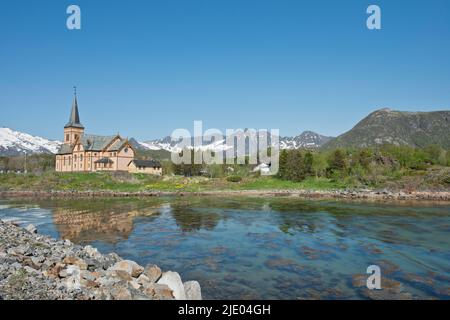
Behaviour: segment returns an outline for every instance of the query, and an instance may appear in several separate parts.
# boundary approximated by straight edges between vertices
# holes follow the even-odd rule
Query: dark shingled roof
[[[114,163],[113,162],[110,158],[104,157],[96,161],[95,162],[95,163],[110,164]]]
[[[72,127],[80,128],[84,128],[80,121],[78,109],[77,100],[76,96],[74,96],[71,113],[69,121],[65,126],[65,128]]]
[[[85,151],[119,151],[127,144],[128,140],[116,135],[108,136],[103,136],[87,134],[80,135],[80,143],[82,144]],[[72,153],[73,145],[63,144],[59,150],[58,154],[68,154]],[[119,138],[115,142],[111,144],[112,141],[117,138]]]
[[[159,161],[151,160],[134,160],[130,162],[131,163],[129,164],[134,163],[136,167],[161,167],[161,165]]]
[[[85,151],[101,151],[107,147],[116,136],[105,136],[93,135],[83,134],[80,139],[80,143],[82,144]]]
[[[57,154],[62,155],[67,154],[71,154],[72,152],[72,146],[67,144],[63,144],[59,150]]]

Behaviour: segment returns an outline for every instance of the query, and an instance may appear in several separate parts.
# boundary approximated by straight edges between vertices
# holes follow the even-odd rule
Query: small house
[[[153,160],[132,160],[128,165],[128,172],[133,173],[140,173],[158,175],[162,175],[162,168],[160,162]]]

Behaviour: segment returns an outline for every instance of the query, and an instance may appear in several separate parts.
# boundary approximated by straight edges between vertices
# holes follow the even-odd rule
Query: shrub
[[[242,181],[242,178],[239,176],[234,175],[232,176],[227,177],[227,181],[230,182],[238,182]]]

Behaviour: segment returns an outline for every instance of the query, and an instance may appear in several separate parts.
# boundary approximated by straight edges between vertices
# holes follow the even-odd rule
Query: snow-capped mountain
[[[298,136],[292,137],[284,137],[280,138],[280,149],[288,149],[309,148],[318,148],[320,147],[332,139],[333,137],[324,136],[311,131],[305,131]]]
[[[0,128],[0,156],[11,156],[36,153],[57,153],[62,143],[61,141],[55,141],[40,137],[34,136],[7,128]],[[279,139],[281,149],[314,148],[318,148],[333,138],[327,137],[310,131],[306,131],[299,135],[294,137],[283,137]],[[181,140],[177,141],[172,141],[170,135],[163,138],[149,141],[139,141],[133,138],[130,139],[131,144],[137,149],[146,150],[165,150],[170,152],[177,151],[181,151],[180,144]],[[223,138],[211,143],[204,142],[202,146],[195,148],[200,150],[225,151],[234,147],[232,145],[228,145],[225,137],[221,137]],[[235,133],[235,137],[239,140],[245,138],[245,131]],[[193,137],[191,145],[194,145]],[[248,145],[246,145],[246,151],[248,151]],[[209,139],[205,138],[205,141]]]
[[[11,156],[24,154],[39,153],[56,153],[62,143],[59,141],[54,141],[43,138],[42,137],[34,136],[7,128],[2,127],[0,130],[0,156]]]
[[[298,136],[290,137],[281,137],[279,140],[281,150],[282,149],[317,148],[334,138],[321,135],[311,131],[305,131]],[[181,141],[172,141],[170,135],[161,139],[141,142],[136,140],[133,141],[136,148],[144,150],[165,150],[170,152],[175,151],[180,151],[181,149],[179,145]],[[215,141],[212,143],[203,143],[202,147],[197,147],[196,149],[206,150],[221,151],[227,150],[234,147],[227,144],[224,136],[221,140]],[[238,139],[243,137],[243,132],[241,132],[236,135]],[[191,145],[194,145],[193,139]]]

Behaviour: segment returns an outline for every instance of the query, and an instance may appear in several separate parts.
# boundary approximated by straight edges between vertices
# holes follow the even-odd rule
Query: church
[[[56,156],[56,172],[85,172],[108,171],[129,171],[129,164],[134,161],[135,151],[127,139],[122,138],[119,134],[110,136],[104,136],[85,134],[84,127],[80,122],[77,99],[76,92],[73,100],[69,122],[64,126],[64,141],[59,151]]]

